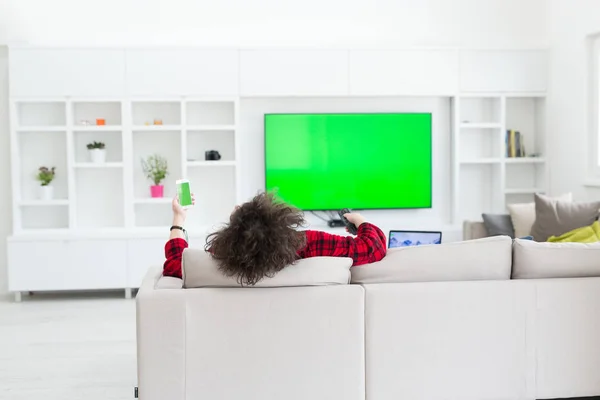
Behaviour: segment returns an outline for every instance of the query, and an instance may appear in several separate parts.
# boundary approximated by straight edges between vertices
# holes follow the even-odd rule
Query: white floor
[[[136,383],[135,338],[135,300],[125,300],[120,293],[66,297],[49,295],[23,296],[23,303],[14,303],[8,300],[0,300],[0,399],[20,400],[24,399],[65,400],[94,400],[133,399],[133,389]]]

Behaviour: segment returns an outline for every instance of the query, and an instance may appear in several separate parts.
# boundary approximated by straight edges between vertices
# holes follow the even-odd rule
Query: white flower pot
[[[90,160],[92,163],[105,163],[106,159],[106,150],[104,149],[91,149],[89,150]]]
[[[40,199],[44,201],[49,201],[53,199],[53,186],[49,185],[45,186],[40,186]]]

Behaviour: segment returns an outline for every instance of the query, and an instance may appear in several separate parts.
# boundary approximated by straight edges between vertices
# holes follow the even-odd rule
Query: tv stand
[[[345,226],[344,222],[340,219],[335,219],[331,218],[327,223],[327,225],[332,228],[342,227],[346,227]]]

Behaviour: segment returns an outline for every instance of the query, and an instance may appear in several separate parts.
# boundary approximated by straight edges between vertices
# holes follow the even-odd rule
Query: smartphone
[[[181,179],[176,181],[177,191],[179,202],[182,207],[187,208],[192,206],[192,198],[189,180],[185,179]]]

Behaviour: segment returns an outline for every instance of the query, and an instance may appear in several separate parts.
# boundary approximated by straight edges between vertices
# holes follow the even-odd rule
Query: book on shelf
[[[519,131],[511,130],[507,130],[505,138],[506,157],[511,158],[526,157],[526,153],[523,135]]]

